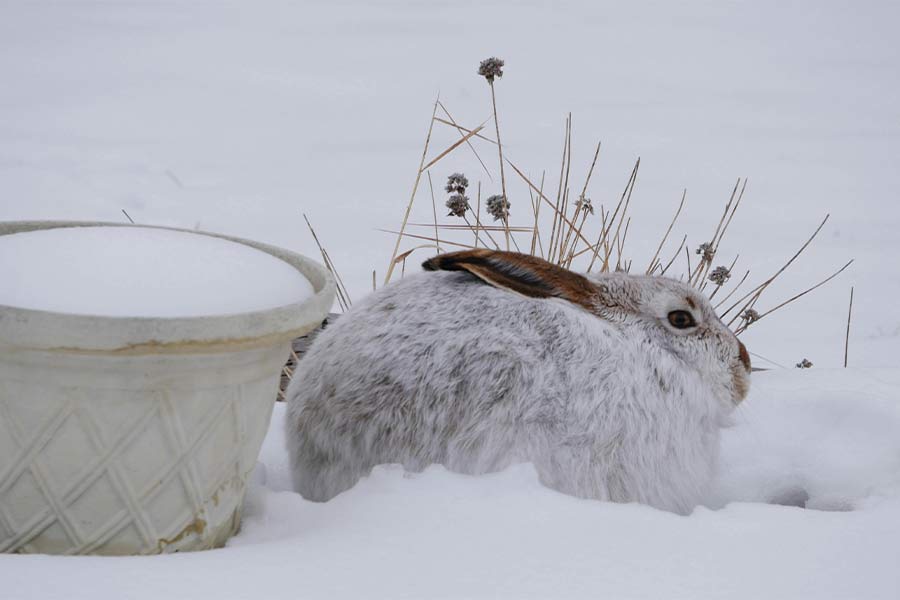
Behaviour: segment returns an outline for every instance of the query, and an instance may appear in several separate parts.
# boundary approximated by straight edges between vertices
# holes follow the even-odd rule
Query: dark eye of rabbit
[[[690,312],[682,310],[676,310],[668,313],[668,320],[672,326],[678,329],[687,329],[696,326],[696,321]]]

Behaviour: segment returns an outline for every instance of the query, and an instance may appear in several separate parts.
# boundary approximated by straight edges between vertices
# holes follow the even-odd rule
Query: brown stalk
[[[398,231],[376,228],[376,231],[401,235],[401,237],[406,237],[414,239],[427,240],[425,241],[437,242],[434,238],[404,232],[402,233]],[[466,244],[448,241],[444,241],[444,245],[450,245],[470,249],[474,248],[473,246]]]
[[[432,132],[439,101],[439,94],[435,101],[429,127],[424,146],[420,163],[413,188],[404,215],[395,246],[390,259],[386,274],[384,283],[389,283],[395,263],[394,259],[397,255],[409,217],[418,187],[430,142]]]
[[[575,250],[577,246],[577,238],[581,233],[582,229],[587,217],[588,212],[585,206],[586,198],[586,191],[596,164],[601,146],[601,142],[599,141],[581,193],[578,198],[579,204],[577,206],[581,208],[582,212],[582,219],[577,231],[576,239],[573,242],[571,248],[568,253],[564,264],[567,266],[571,264]],[[567,236],[564,245],[564,249],[568,246],[571,236],[571,229]]]
[[[483,128],[485,124],[483,123],[474,130],[466,135],[439,154],[426,165],[422,169],[427,170],[443,158],[461,145],[466,142],[474,135]]]
[[[538,197],[551,207],[555,208],[553,203],[542,193],[543,185],[540,189],[526,176],[522,172],[516,165],[507,159],[507,163],[528,186],[538,194]],[[572,224],[565,215],[559,215],[559,218],[564,219],[571,227]],[[590,246],[590,242],[581,235],[582,242],[583,241]]]
[[[677,258],[680,254],[681,250],[685,247],[687,236],[685,235],[682,240],[678,248],[664,268],[660,272],[660,276],[663,276],[674,263]]]
[[[646,272],[648,275],[652,273],[655,268],[655,264],[657,261],[660,253],[671,232],[678,217],[683,208],[686,197],[686,188],[685,188],[677,210],[669,225],[667,230],[660,243],[656,251]]]
[[[438,102],[441,108],[452,123],[453,127],[460,133],[461,137],[465,139],[465,134],[470,132],[466,131],[458,125],[444,105],[439,100]],[[492,181],[492,177],[488,169],[469,139],[466,139],[466,143],[473,152],[491,181]]]
[[[685,248],[685,252],[687,261],[687,277],[688,281],[690,281],[692,276],[692,273],[690,259],[690,254],[689,250],[686,246]]]
[[[331,272],[335,280],[336,296],[342,311],[346,311],[352,303],[343,282],[333,264],[328,254],[320,242],[319,239],[306,215],[302,214],[304,219],[319,250],[326,268]]]
[[[435,238],[436,244],[438,248],[438,253],[442,252],[441,251],[440,246],[440,242],[439,238],[437,217],[436,210],[436,203],[434,194],[432,178],[431,179],[430,169],[427,173],[431,197],[433,210],[433,222],[435,233]]]
[[[438,229],[443,230],[474,230],[472,226],[467,221],[466,224],[445,224],[447,223],[438,224]],[[482,225],[481,229],[485,231],[505,231],[505,228],[501,226],[494,226]],[[517,226],[518,227],[510,227],[510,231],[522,233],[527,232],[531,232],[533,228]],[[408,223],[408,227],[421,227],[432,228],[435,226],[431,223]]]
[[[596,246],[590,263],[586,271],[590,272],[596,260],[599,256],[600,247],[603,246],[605,253],[608,257],[608,247],[609,243],[608,236],[620,208],[625,201],[626,196],[636,175],[637,164],[639,164],[639,158],[638,162],[633,169],[625,188],[615,209],[607,224],[601,229],[596,245],[591,245],[591,247]]]
[[[435,117],[434,120],[440,123],[453,127],[462,132],[467,133],[473,133],[473,131],[455,123],[441,118],[439,117]],[[492,144],[496,144],[496,141],[479,133],[475,133],[474,137],[481,139]]]
[[[501,186],[503,197],[505,202],[509,201],[505,185],[505,177],[503,153],[499,127],[499,122],[497,114],[496,99],[493,79],[487,79],[490,86],[493,112],[493,118],[495,125],[498,152],[499,157],[501,180]],[[506,235],[506,249],[509,250],[509,233],[507,230]],[[504,224],[508,226],[508,217],[504,215],[503,220]]]
[[[481,199],[481,184],[479,180],[478,184],[477,199],[477,209],[474,213],[476,224],[476,236],[479,229],[484,232],[494,245],[495,249],[499,250],[500,246],[493,237],[487,227],[480,222],[480,216],[479,218]],[[467,224],[469,224],[468,220],[464,217]]]
[[[729,299],[741,286],[745,281],[749,275],[750,272],[749,268],[745,273],[745,274],[738,283],[719,303],[714,306],[715,309],[717,309]]]
[[[619,237],[619,233],[630,203],[631,198],[640,164],[640,157],[638,157],[630,177],[628,185],[626,187],[627,193],[622,211],[619,217],[619,221],[616,227],[616,232],[614,239]],[[609,259],[613,248],[607,243],[605,249],[604,263],[601,271],[605,272],[609,270]],[[610,228],[615,221],[615,213],[610,221]],[[609,230],[604,237],[608,239]],[[617,206],[617,213],[619,207]]]
[[[830,281],[850,266],[855,261],[851,259],[842,267],[828,277],[811,287],[781,303],[761,314],[760,314],[758,318],[754,319],[753,324],[757,323],[764,317],[789,304]],[[744,325],[740,326],[735,333],[738,334],[743,332],[749,325],[745,323]]]
[[[549,262],[553,262],[553,257],[559,216],[565,214],[559,210],[562,198],[563,182],[567,154],[569,150],[569,118],[567,116],[564,137],[564,144],[560,169],[557,198],[554,207],[554,217],[551,229],[551,235],[549,243],[549,250],[547,258]]]
[[[826,214],[826,216],[813,233],[800,248],[774,275],[749,292],[723,313],[723,317],[739,306],[743,302],[749,298],[752,299],[740,309],[736,316],[728,323],[729,327],[746,309],[751,307],[758,299],[764,290],[782,273],[791,265],[815,238],[824,226],[831,214]]]
[[[713,291],[709,296],[710,301],[715,296],[718,291],[722,288],[724,284],[720,285],[717,284],[715,289]],[[734,267],[740,255],[736,255],[736,257],[728,268],[729,275]],[[705,290],[709,281],[709,279],[705,279],[700,289],[701,292]]]
[[[567,121],[567,135],[568,157],[566,162],[565,179],[563,186],[563,199],[562,214],[566,214],[568,207],[569,191],[569,181],[572,158],[571,126],[572,120],[571,113],[569,113]],[[558,263],[564,256],[564,250],[565,244],[563,236],[563,227],[561,222],[558,238],[560,245],[556,258]],[[576,207],[572,217],[572,221],[567,232],[567,237],[570,236],[574,228],[574,223],[577,217],[578,208]]]
[[[745,189],[746,189],[747,179],[743,179],[743,184],[741,184],[741,178],[738,178],[723,215],[710,242],[712,246],[713,259],[717,253],[722,240],[733,217],[742,200]],[[697,278],[697,282],[701,281],[711,266],[711,261],[702,261],[704,267],[701,273]],[[740,194],[736,193],[740,185]],[[737,198],[735,202],[735,194],[737,194]],[[732,209],[732,203],[734,204]]]
[[[848,364],[849,339],[852,311],[854,289],[855,288],[851,287],[850,298],[847,321],[846,331],[845,336],[844,359],[844,368],[847,368]]]

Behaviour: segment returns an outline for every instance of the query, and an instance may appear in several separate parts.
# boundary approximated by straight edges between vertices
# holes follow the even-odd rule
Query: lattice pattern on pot
[[[203,523],[213,515],[229,514],[239,508],[242,484],[254,464],[258,443],[245,444],[248,434],[256,442],[261,441],[270,414],[273,377],[240,385],[171,394],[160,391],[148,392],[144,401],[131,399],[128,407],[118,399],[116,390],[90,390],[91,397],[80,397],[81,391],[53,389],[46,397],[62,399],[55,401],[36,398],[31,402],[12,402],[22,391],[13,381],[0,384],[0,552],[18,551],[75,554],[116,554],[138,546],[144,554],[183,547],[204,548]],[[17,498],[41,498],[40,502],[23,505]],[[144,407],[139,411],[132,410],[135,401]]]

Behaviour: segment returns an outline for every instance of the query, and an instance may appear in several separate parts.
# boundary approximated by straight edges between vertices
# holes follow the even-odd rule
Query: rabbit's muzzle
[[[749,354],[744,344],[738,340],[739,352],[739,358],[744,367],[748,373],[751,372],[751,362]]]
[[[732,373],[733,401],[735,405],[739,404],[746,396],[749,390],[750,381],[749,377],[751,370],[751,362],[749,354],[744,344],[738,340],[738,353],[737,360],[732,363],[731,372]]]

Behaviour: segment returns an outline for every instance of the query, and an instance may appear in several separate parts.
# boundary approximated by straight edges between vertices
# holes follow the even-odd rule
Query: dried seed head
[[[481,62],[478,70],[478,74],[486,78],[489,83],[493,83],[495,78],[502,78],[503,74],[502,68],[503,68],[505,64],[503,60],[495,57],[491,57],[482,61]]]
[[[509,213],[510,204],[504,195],[493,195],[488,198],[486,202],[486,209],[487,213],[493,216],[494,220],[504,220],[508,217]]]
[[[730,270],[724,266],[718,266],[709,274],[708,279],[717,285],[720,286],[724,285],[731,276]]]
[[[802,361],[796,364],[796,367],[801,369],[805,369],[809,368],[813,366],[813,365],[814,364],[807,359],[805,357]]]
[[[588,213],[594,215],[594,209],[590,198],[580,197],[576,204],[576,210],[583,210]]]
[[[469,208],[469,199],[465,195],[457,193],[451,196],[446,202],[446,206],[449,210],[448,216],[463,217]]]
[[[715,254],[714,250],[711,243],[703,243],[696,249],[696,254],[701,255],[701,260],[705,262],[711,262]]]
[[[452,194],[465,194],[467,188],[469,184],[469,182],[465,175],[461,173],[454,173],[449,176],[445,189],[446,192]]]
[[[744,320],[746,325],[748,325],[758,320],[760,317],[759,313],[755,309],[749,308],[743,312],[740,319]]]

